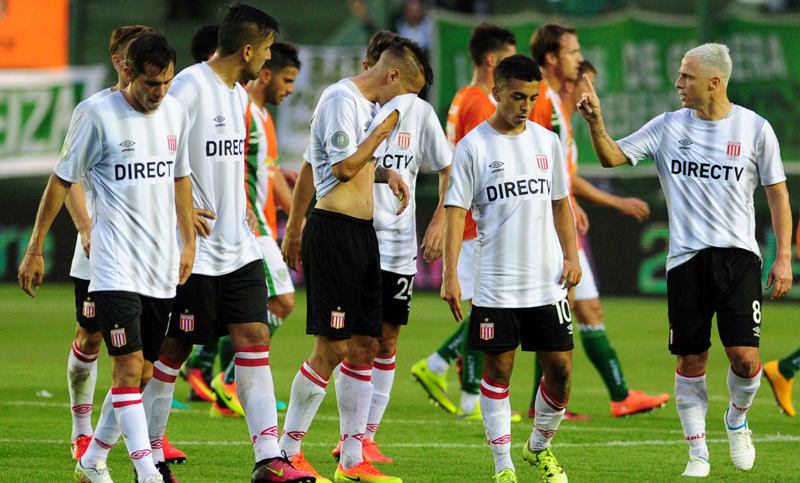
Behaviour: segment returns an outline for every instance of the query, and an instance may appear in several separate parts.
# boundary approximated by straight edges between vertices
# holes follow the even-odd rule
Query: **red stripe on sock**
[[[137,400],[123,401],[119,401],[113,402],[113,407],[115,408],[119,408],[131,405],[140,404],[142,404],[142,399]]]
[[[175,363],[167,359],[163,356],[159,356],[158,362],[160,362],[166,366],[174,370],[179,370],[181,366],[181,364],[179,363]]]
[[[171,375],[164,372],[157,367],[154,367],[153,372],[153,378],[161,381],[167,383],[174,383],[178,377],[175,375]]]
[[[83,353],[79,351],[75,343],[73,343],[72,352],[75,358],[82,362],[87,363],[94,363],[97,359],[97,352],[93,353],[94,357],[90,358],[84,357]]]
[[[318,380],[318,378],[307,371],[304,366],[301,366],[301,373],[308,379],[315,384],[324,389],[325,388],[327,387],[327,381],[323,382],[320,380],[321,376]]]
[[[395,362],[388,363],[384,363],[378,362],[377,359],[374,363],[374,368],[376,369],[385,371],[394,370],[396,366]]]
[[[701,374],[693,376],[686,375],[681,373],[678,369],[676,369],[676,373],[681,376],[685,378],[696,378],[705,376],[706,372],[705,371]]]
[[[139,387],[114,387],[111,389],[112,395],[133,394],[139,394],[140,392]]]
[[[495,387],[501,389],[508,389],[510,385],[506,384],[504,385],[496,382],[490,379],[485,375],[483,375],[482,378],[485,383],[493,387]]]
[[[238,349],[234,352],[268,352],[269,350],[269,346],[255,346],[251,347],[247,347],[239,349]]]
[[[372,381],[371,380],[371,375],[362,375],[352,371],[343,364],[341,368],[341,373],[349,377],[368,382]],[[360,369],[363,370],[371,369],[371,366],[366,366],[366,369]]]
[[[269,364],[269,357],[254,359],[248,359],[239,357],[235,357],[235,365],[247,367],[268,366]]]
[[[509,396],[509,392],[505,391],[501,393],[494,392],[481,385],[480,390],[481,388],[481,393],[485,396],[489,398],[498,400],[508,398]]]
[[[760,374],[762,367],[761,363],[759,363],[759,367],[757,371],[751,376],[745,376],[738,373],[731,367],[731,371],[738,377],[742,379],[751,379],[755,377]]]
[[[363,371],[372,369],[372,366],[354,366],[350,364],[346,361],[343,361],[342,366],[342,368],[345,368],[356,371]]]
[[[563,403],[560,402],[550,395],[547,390],[546,390],[543,379],[540,384],[540,391],[546,403],[552,408],[557,411],[561,411],[567,406],[568,400]]]

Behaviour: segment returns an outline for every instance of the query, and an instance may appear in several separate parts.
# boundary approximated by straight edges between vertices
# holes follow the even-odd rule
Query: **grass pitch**
[[[70,481],[74,464],[69,453],[70,419],[65,365],[75,327],[72,285],[45,284],[33,301],[14,285],[0,285],[0,482],[45,482]],[[480,422],[461,422],[430,404],[421,389],[410,377],[410,365],[433,351],[455,326],[446,304],[433,294],[420,292],[414,295],[410,325],[402,330],[397,357],[397,373],[392,398],[377,438],[384,453],[397,463],[377,465],[388,474],[399,476],[407,483],[490,482],[494,467]],[[563,422],[554,442],[554,451],[572,482],[679,482],[688,455],[673,401],[652,413],[617,419],[610,417],[608,396],[600,379],[583,352],[576,334],[573,392],[569,406],[572,411],[592,415],[592,422]],[[709,481],[748,482],[800,481],[800,418],[791,419],[779,412],[767,383],[763,383],[748,418],[753,432],[758,455],[752,472],[738,472],[730,461],[722,419],[728,400],[726,382],[727,364],[720,343],[714,335],[708,371],[710,401],[707,424],[712,467]],[[607,299],[603,299],[608,335],[619,354],[630,387],[652,393],[673,393],[674,358],[667,352],[667,311],[665,299]],[[247,482],[254,461],[244,420],[209,419],[207,403],[193,403],[190,410],[173,410],[169,424],[170,440],[189,455],[187,463],[173,468],[181,482]],[[297,293],[297,308],[272,341],[270,359],[278,399],[288,400],[292,378],[311,350],[313,339],[304,335],[305,307],[304,293]],[[782,357],[797,347],[800,337],[795,304],[764,302],[762,357],[764,361]],[[307,457],[323,475],[332,478],[336,463],[330,454],[338,439],[338,417],[332,386],[304,442]],[[533,355],[519,352],[511,388],[512,408],[526,412],[531,395]],[[515,463],[520,482],[540,481],[537,473],[521,459],[521,448],[531,431],[532,419],[512,424]],[[132,468],[122,440],[110,455],[111,476],[118,482],[132,481]],[[108,357],[101,354],[94,415],[95,422],[111,380]],[[189,385],[179,380],[175,396],[185,401]],[[454,369],[449,373],[451,394],[459,394],[456,375]]]

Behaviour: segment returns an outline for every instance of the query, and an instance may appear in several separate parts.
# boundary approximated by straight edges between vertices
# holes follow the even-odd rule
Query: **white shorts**
[[[283,259],[280,249],[274,239],[269,236],[259,236],[256,239],[261,250],[264,261],[269,298],[289,293],[295,292],[288,268]]]
[[[457,266],[457,275],[462,294],[460,299],[463,301],[473,299],[475,271],[474,252],[475,239],[463,240]]]
[[[579,249],[579,260],[582,271],[582,275],[581,282],[575,287],[574,298],[575,301],[587,300],[599,298],[599,294],[593,272],[587,256],[584,249]]]

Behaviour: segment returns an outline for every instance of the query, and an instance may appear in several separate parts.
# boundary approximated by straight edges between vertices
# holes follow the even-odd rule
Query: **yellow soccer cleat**
[[[363,461],[347,471],[339,464],[334,475],[334,483],[351,483],[355,482],[362,483],[403,483],[400,478],[385,475],[382,473],[369,462]]]
[[[537,452],[532,452],[529,448],[530,441],[527,441],[523,449],[523,459],[531,465],[539,469],[543,481],[549,483],[568,483],[568,479],[563,469],[558,463],[550,448]]]
[[[513,470],[509,469],[504,469],[493,477],[493,483],[518,483],[517,477]]]
[[[779,361],[775,360],[767,363],[763,364],[763,375],[768,381],[772,389],[778,404],[785,413],[790,417],[794,417],[796,412],[793,407],[791,398],[794,378],[788,379],[783,376],[778,369]]]
[[[229,385],[224,382],[224,373],[220,373],[215,377],[212,380],[210,385],[216,394],[217,400],[223,401],[225,405],[229,409],[240,416],[244,417],[244,411],[238,398],[235,381]]]
[[[426,359],[422,359],[413,365],[411,371],[413,378],[418,381],[426,392],[433,403],[451,414],[455,414],[457,409],[454,403],[451,401],[447,392],[447,383],[445,375],[440,376],[430,371]]]

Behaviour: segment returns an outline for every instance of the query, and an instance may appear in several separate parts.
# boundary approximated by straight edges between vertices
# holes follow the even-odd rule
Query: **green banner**
[[[561,22],[577,27],[583,54],[598,70],[596,87],[601,98],[606,126],[612,137],[619,138],[628,135],[662,112],[680,109],[680,103],[674,84],[683,54],[698,43],[698,19],[694,17],[667,17],[639,12],[628,12],[607,17]],[[781,144],[784,160],[800,160],[800,17],[783,17],[779,20],[768,20],[764,17],[745,14],[737,14],[717,22],[713,41],[727,44],[731,50],[733,69],[728,91],[731,101],[756,111],[771,123]],[[448,107],[457,90],[470,82],[472,65],[467,53],[467,46],[472,29],[479,21],[469,17],[457,17],[439,12],[436,16],[436,47],[433,53],[436,64],[437,86],[432,99],[441,119],[445,119]],[[529,55],[529,40],[537,28],[551,19],[531,13],[488,19],[494,23],[507,27],[516,34],[518,53]],[[591,145],[585,123],[575,118],[574,129],[580,152],[591,152]]]

